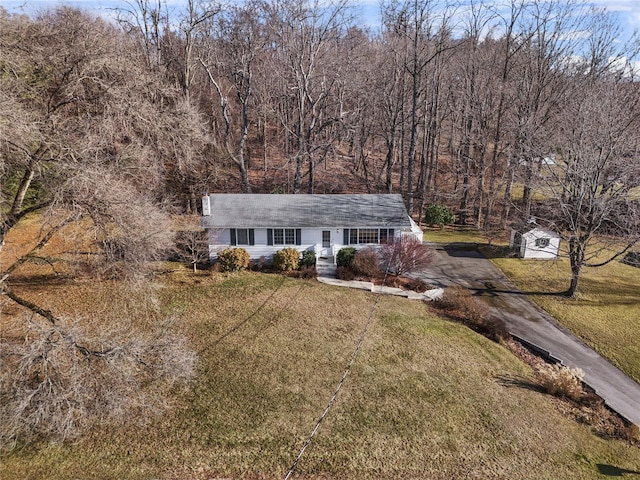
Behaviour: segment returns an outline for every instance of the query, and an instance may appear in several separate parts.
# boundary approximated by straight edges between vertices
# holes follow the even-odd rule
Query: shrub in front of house
[[[316,256],[314,251],[312,250],[306,250],[302,252],[302,255],[299,262],[301,268],[304,267],[311,267],[315,266],[316,260]]]
[[[336,278],[340,280],[350,281],[355,279],[355,275],[352,269],[349,267],[342,266],[338,266],[336,272]]]
[[[380,273],[380,266],[378,254],[372,247],[366,247],[356,252],[351,264],[351,267],[355,274],[368,277],[377,277]]]
[[[273,269],[280,271],[289,271],[298,269],[300,262],[300,253],[294,248],[285,248],[278,251],[273,255]]]
[[[252,270],[257,271],[263,272],[269,270],[271,266],[271,261],[267,259],[268,258],[264,256],[260,256],[257,260],[252,260],[251,265]]]
[[[336,257],[336,262],[338,267],[351,267],[354,258],[357,251],[355,247],[344,247],[339,250]]]
[[[403,235],[393,243],[384,244],[379,251],[382,265],[391,274],[398,276],[414,271],[422,269],[430,264],[433,257],[432,253],[419,239],[412,235]]]
[[[248,268],[250,263],[250,254],[243,248],[236,247],[234,248],[227,248],[218,253],[218,262],[223,272],[231,272],[243,270]]]

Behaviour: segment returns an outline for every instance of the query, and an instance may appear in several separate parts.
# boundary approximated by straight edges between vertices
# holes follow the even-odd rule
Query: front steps
[[[316,271],[318,277],[335,278],[336,276],[337,265],[335,263],[333,256],[318,256],[316,259]]]

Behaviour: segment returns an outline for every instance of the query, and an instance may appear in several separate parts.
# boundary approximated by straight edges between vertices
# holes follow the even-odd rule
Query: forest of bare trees
[[[386,1],[381,4],[380,25],[364,29],[354,7],[346,2],[250,1],[235,5],[189,0],[183,10],[169,10],[163,1],[133,0],[109,22],[64,7],[29,18],[2,13],[3,164],[13,176],[26,174],[15,167],[17,157],[30,157],[29,170],[35,172],[46,157],[78,156],[78,148],[100,160],[103,166],[140,162],[126,174],[156,200],[162,199],[185,211],[196,207],[199,194],[209,191],[270,191],[334,193],[350,191],[402,192],[410,212],[420,218],[427,204],[440,203],[454,207],[460,223],[489,229],[532,216],[534,194],[545,189],[544,158],[568,159],[560,153],[571,138],[559,138],[573,104],[593,103],[593,92],[611,85],[636,93],[638,38],[625,38],[607,13],[564,1],[450,4],[440,1]],[[624,155],[636,162],[637,139],[630,134],[624,136]],[[617,105],[602,97],[597,110],[617,109]],[[636,130],[635,108],[629,112],[629,131]]]
[[[102,275],[128,275],[128,271],[140,272],[146,260],[159,258],[173,245],[167,216],[172,213],[197,213],[199,198],[205,192],[325,193],[384,192],[402,193],[410,213],[420,220],[429,204],[451,206],[459,223],[493,231],[531,219],[560,231],[567,242],[573,277],[570,293],[576,292],[581,267],[590,264],[589,250],[597,236],[615,235],[623,244],[610,261],[640,239],[640,95],[637,66],[639,37],[625,38],[608,13],[563,0],[447,3],[439,0],[383,0],[378,25],[369,28],[347,0],[250,0],[232,5],[202,0],[188,0],[183,9],[169,8],[163,0],[131,0],[108,20],[66,6],[27,17],[0,10],[0,242],[32,212],[43,213],[43,227],[34,246],[2,271],[2,293],[49,322],[40,334],[45,347],[52,337],[65,339],[69,354],[104,359],[120,347],[87,348],[58,317],[20,297],[11,287],[11,275],[25,263],[42,259],[41,250],[52,237],[73,224],[82,223],[84,235],[93,242],[91,268]],[[160,344],[168,358],[178,358],[170,341],[139,347],[123,363]],[[39,405],[13,406],[37,416]],[[183,351],[181,363],[189,365],[191,356]],[[63,434],[68,425],[48,427]]]

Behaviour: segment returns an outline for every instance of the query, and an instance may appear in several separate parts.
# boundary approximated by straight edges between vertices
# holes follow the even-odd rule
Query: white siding
[[[217,244],[223,244],[230,245],[230,233],[229,229],[208,229],[208,235],[210,245]]]
[[[522,243],[520,251],[520,256],[525,259],[552,259],[558,256],[560,240],[558,236],[539,228],[536,228],[528,232],[522,234]],[[540,239],[547,239],[549,243],[546,247],[542,247],[536,246],[536,241]]]
[[[300,252],[307,250],[314,250],[320,255],[332,255],[343,247],[343,228],[305,228],[301,229],[301,245],[275,245],[271,246],[267,245],[267,228],[255,228],[254,233],[255,245],[239,245],[239,247],[246,249],[252,260],[257,260],[262,257],[271,259],[274,253],[286,247],[296,248]],[[226,228],[221,230],[217,230],[209,229],[209,240],[210,260],[214,261],[217,257],[218,252],[230,246],[230,229]],[[322,232],[326,230],[331,232],[331,244],[332,248],[326,250],[322,250]],[[403,234],[416,234],[407,229],[403,232],[401,227],[395,229],[395,236],[396,238]],[[348,245],[358,248],[362,248],[368,245],[363,244],[357,245]]]

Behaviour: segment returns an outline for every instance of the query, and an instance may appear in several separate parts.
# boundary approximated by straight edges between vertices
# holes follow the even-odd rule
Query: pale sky
[[[99,15],[112,16],[114,9],[128,6],[126,0],[0,0],[1,6],[13,13],[25,13],[31,15],[39,10],[65,4],[89,10]],[[599,7],[604,7],[609,11],[615,13],[621,25],[627,33],[636,29],[640,30],[640,0],[593,0],[593,4]],[[360,5],[364,14],[371,18],[364,21],[376,28],[379,0],[353,0],[354,5]],[[165,0],[168,5],[179,5],[184,4],[186,0]]]

